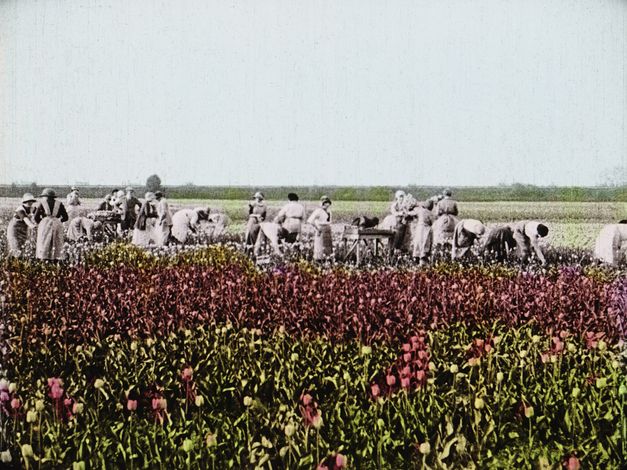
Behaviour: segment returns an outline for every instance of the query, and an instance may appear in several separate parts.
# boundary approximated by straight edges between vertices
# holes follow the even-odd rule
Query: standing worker
[[[20,257],[23,253],[23,249],[28,239],[29,229],[34,229],[36,225],[32,218],[32,209],[33,205],[36,201],[31,193],[25,193],[22,198],[21,202],[21,206],[16,209],[13,216],[9,222],[7,230],[7,237],[9,249],[9,256]]]
[[[70,221],[75,217],[79,216],[79,207],[81,204],[79,196],[79,189],[75,186],[71,186],[71,192],[67,194],[66,200],[68,215]]]
[[[521,261],[525,261],[528,259],[532,248],[536,255],[543,265],[546,265],[546,260],[542,251],[539,245],[539,239],[547,236],[549,231],[548,227],[536,221],[521,221],[510,224],[512,230],[515,243],[516,241],[517,254]]]
[[[245,242],[247,249],[251,249],[255,244],[260,228],[260,223],[266,220],[267,208],[264,199],[264,195],[260,192],[256,192],[253,197],[253,200],[249,202],[248,209],[248,219],[245,234]]]
[[[157,212],[154,206],[155,194],[151,192],[147,192],[145,195],[145,200],[140,209],[137,217],[133,232],[132,243],[139,246],[148,246],[152,240],[154,242],[154,234],[155,222],[157,218]]]
[[[442,194],[443,198],[437,203],[436,210],[437,219],[434,224],[433,228],[434,234],[434,244],[438,245],[450,242],[453,236],[454,229],[459,220],[457,219],[458,211],[457,202],[452,199],[452,193],[450,189],[445,189]]]
[[[294,193],[288,193],[288,203],[283,206],[273,222],[280,224],[281,228],[280,238],[289,243],[295,243],[298,239],[300,235],[303,221],[305,217],[305,210],[302,204],[300,204],[298,195]]]
[[[37,235],[36,258],[43,260],[61,260],[63,256],[64,230],[62,223],[68,220],[68,215],[64,205],[60,201],[56,200],[56,192],[50,188],[45,188],[40,197],[44,198],[38,205],[34,215],[34,220],[38,224]]]
[[[416,219],[414,223],[413,254],[414,259],[418,261],[422,267],[427,264],[431,253],[433,237],[432,232],[433,217],[432,210],[435,202],[431,199],[427,199],[411,211]]]
[[[128,230],[133,229],[137,218],[138,211],[141,207],[141,203],[135,195],[135,190],[129,186],[125,188],[126,192],[127,214],[127,221],[126,225]]]
[[[315,230],[314,243],[313,259],[317,261],[322,261],[329,257],[333,252],[333,244],[331,228],[331,216],[330,207],[332,203],[328,196],[322,196],[321,201],[321,206],[313,211],[307,222],[313,226]]]
[[[168,245],[172,224],[172,218],[168,202],[162,191],[155,192],[155,197],[157,201],[157,215],[156,238],[156,244],[161,246]]]

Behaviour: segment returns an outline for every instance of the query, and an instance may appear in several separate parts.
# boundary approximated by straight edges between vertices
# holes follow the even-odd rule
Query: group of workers
[[[103,227],[103,221],[98,218],[115,215],[117,235],[128,236],[138,246],[178,244],[185,244],[201,223],[210,219],[210,208],[181,209],[172,215],[163,191],[147,192],[142,202],[137,198],[132,187],[121,190],[115,189],[105,196],[95,212],[86,217],[82,214],[79,189],[72,186],[65,205],[58,200],[55,191],[49,188],[43,190],[38,201],[30,193],[24,195],[9,224],[7,232],[10,256],[21,256],[30,231],[36,231],[36,258],[52,260],[62,259],[64,241],[92,240],[96,232]],[[442,194],[420,201],[401,190],[397,190],[389,212],[380,225],[377,217],[360,216],[352,222],[361,229],[377,228],[393,232],[392,249],[411,253],[417,262],[423,265],[429,262],[436,246],[450,247],[452,259],[461,259],[469,254],[473,245],[477,244],[479,253],[491,252],[500,262],[513,255],[524,261],[533,253],[543,265],[547,261],[538,241],[549,233],[548,226],[536,221],[521,221],[487,228],[480,220],[459,218],[459,210],[450,190],[445,188]],[[248,217],[244,238],[246,251],[259,257],[265,244],[269,243],[275,255],[283,255],[282,248],[299,242],[304,222],[314,229],[313,248],[313,260],[322,261],[333,255],[331,200],[328,196],[321,196],[319,205],[306,220],[306,210],[295,193],[289,193],[287,202],[272,221],[267,220],[267,207],[263,193],[256,192],[248,205]],[[627,223],[623,221],[605,226],[596,241],[594,253],[597,259],[610,264],[617,264],[622,257],[621,246],[627,239]],[[218,213],[218,221],[224,224]]]
[[[24,249],[29,239],[29,233],[36,232],[36,258],[44,260],[59,260],[64,258],[63,248],[66,240],[71,243],[85,240],[92,241],[97,234],[101,234],[106,220],[112,221],[118,236],[122,237],[129,236],[134,244],[141,246],[153,245],[184,244],[190,235],[196,231],[201,221],[209,219],[210,208],[181,209],[172,215],[163,191],[147,192],[143,202],[136,198],[132,187],[128,187],[124,190],[115,189],[105,196],[95,212],[83,215],[78,188],[72,187],[65,204],[58,200],[56,192],[50,188],[43,189],[39,201],[30,193],[24,194],[20,205],[15,211],[7,227],[7,239],[10,256],[19,257],[24,255]]]

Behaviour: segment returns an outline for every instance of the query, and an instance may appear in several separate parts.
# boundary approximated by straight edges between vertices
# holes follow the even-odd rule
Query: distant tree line
[[[258,187],[244,186],[198,186],[194,185],[170,186],[161,186],[161,181],[157,175],[152,175],[145,185],[132,185],[141,198],[149,186],[151,190],[163,189],[167,197],[174,199],[212,199],[245,200],[250,199],[253,193],[258,190],[262,191],[268,200],[285,200],[288,192],[296,192],[302,200],[316,200],[325,193],[333,200],[356,201],[387,201],[393,199],[394,190],[401,189],[412,194],[420,200],[441,192],[443,186],[403,186],[399,187],[383,186],[361,187],[335,186],[309,186],[305,187],[291,186]],[[627,202],[627,185],[617,186],[585,187],[545,187],[517,184],[506,186],[476,187],[449,187],[453,192],[454,198],[463,201],[527,201],[598,202]],[[70,185],[44,185],[32,183],[27,185],[22,184],[0,185],[0,197],[19,197],[25,192],[30,192],[37,196],[44,187],[52,187],[63,198],[70,190]],[[81,197],[100,198],[112,190],[114,186],[92,185],[79,187]],[[127,186],[122,184],[118,188],[123,189]]]

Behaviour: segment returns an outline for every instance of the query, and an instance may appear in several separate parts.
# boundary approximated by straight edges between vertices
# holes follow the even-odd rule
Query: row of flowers
[[[382,343],[367,345],[352,342],[333,344],[321,340],[301,341],[282,331],[238,330],[227,324],[180,331],[158,339],[134,340],[112,337],[71,348],[53,339],[45,347],[25,350],[7,380],[0,381],[0,396],[5,440],[0,443],[4,463],[49,467],[94,466],[105,460],[116,466],[247,467],[271,463],[273,467],[308,468],[318,465],[322,468],[404,468],[411,465],[498,466],[505,464],[528,467],[542,463],[613,467],[625,456],[623,404],[627,396],[623,343],[611,344],[599,336],[580,338],[560,332],[545,336],[529,325],[515,330],[500,324],[477,329],[461,325],[438,331],[419,331],[400,344]]]
[[[513,327],[533,321],[544,331],[566,331],[576,335],[603,333],[611,343],[624,338],[627,332],[627,277],[607,280],[584,275],[581,270],[566,268],[545,275],[524,273],[514,274],[500,268],[457,268],[447,271],[440,268],[420,271],[391,270],[357,271],[342,269],[318,271],[307,266],[289,265],[267,272],[257,272],[239,260],[224,259],[220,264],[159,266],[148,269],[136,266],[117,266],[113,269],[90,266],[33,269],[23,265],[13,265],[11,269],[0,270],[0,307],[5,318],[8,336],[20,338],[14,349],[44,343],[53,337],[71,344],[91,338],[117,334],[133,337],[147,337],[215,322],[230,322],[239,327],[270,329],[284,326],[289,333],[306,337],[321,336],[333,341],[356,339],[367,342],[393,339],[423,329],[438,329],[455,323],[480,324],[497,320]]]

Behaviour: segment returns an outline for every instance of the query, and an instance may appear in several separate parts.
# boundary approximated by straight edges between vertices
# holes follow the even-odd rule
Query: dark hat
[[[164,193],[161,191],[157,191],[154,193],[156,198],[160,198],[164,196]]]
[[[324,195],[320,198],[321,204],[327,203],[330,204],[332,204],[332,202],[330,198],[326,195]]]
[[[298,195],[295,193],[289,193],[288,196],[287,195],[289,201],[298,201],[299,199]]]
[[[452,191],[449,189],[447,188],[443,190],[443,195],[445,196],[449,196],[449,198],[452,194]]]
[[[56,193],[53,189],[49,188],[45,188],[42,192],[40,196],[40,197],[55,198],[56,198]]]
[[[538,233],[540,236],[541,237],[545,237],[549,232],[549,231],[548,227],[542,224],[539,224],[537,228]]]

